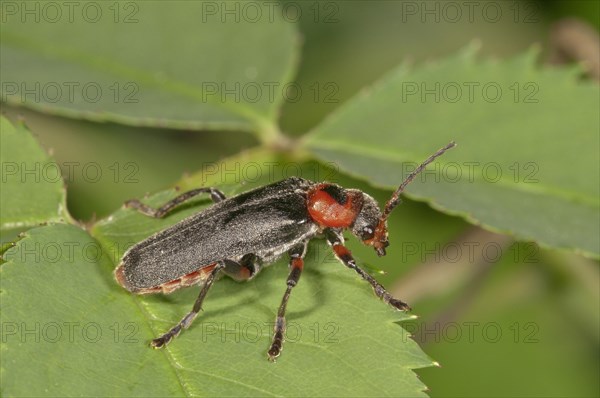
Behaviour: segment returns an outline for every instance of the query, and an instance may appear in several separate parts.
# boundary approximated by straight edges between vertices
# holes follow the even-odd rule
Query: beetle
[[[182,287],[203,284],[191,311],[166,333],[152,340],[151,347],[163,348],[184,329],[189,328],[201,309],[209,289],[220,274],[225,274],[239,281],[250,280],[256,276],[263,266],[273,262],[285,253],[289,255],[289,272],[286,289],[277,313],[272,342],[268,352],[268,359],[274,361],[281,353],[286,325],[285,316],[286,306],[292,290],[297,285],[304,266],[304,259],[308,242],[316,236],[324,236],[339,261],[356,272],[371,285],[376,296],[394,308],[404,311],[410,310],[409,305],[394,297],[370,275],[358,266],[344,243],[343,231],[348,230],[365,244],[372,247],[382,257],[388,244],[387,219],[392,211],[400,202],[400,195],[408,184],[436,158],[456,144],[452,141],[427,159],[412,172],[394,192],[382,211],[374,198],[358,189],[347,189],[332,183],[311,181],[297,177],[292,177],[228,198],[219,190],[209,187],[195,189],[181,194],[157,209],[148,206],[135,199],[126,202],[125,207],[134,209],[150,217],[162,218],[182,202],[200,194],[210,194],[214,205],[138,243],[127,250],[114,272],[117,282],[127,290],[136,294],[170,293]]]

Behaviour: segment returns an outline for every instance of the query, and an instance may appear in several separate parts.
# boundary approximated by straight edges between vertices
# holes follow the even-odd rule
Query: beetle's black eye
[[[374,235],[374,228],[368,227],[369,226],[362,228],[361,239],[364,240],[372,239]]]

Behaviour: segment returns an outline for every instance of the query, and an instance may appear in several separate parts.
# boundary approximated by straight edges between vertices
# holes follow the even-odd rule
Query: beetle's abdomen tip
[[[125,276],[124,264],[122,261],[117,267],[114,272],[114,275],[116,280],[119,284],[120,285],[129,291],[135,293],[138,289],[135,288],[128,283]]]

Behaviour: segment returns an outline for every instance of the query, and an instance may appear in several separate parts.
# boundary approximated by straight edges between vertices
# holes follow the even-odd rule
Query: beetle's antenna
[[[438,157],[445,153],[448,150],[456,146],[455,142],[451,140],[451,142],[439,150],[428,158],[422,163],[411,173],[410,173],[393,194],[386,204],[383,213],[381,220],[383,221],[387,219],[391,212],[400,202],[400,195],[408,184],[421,172],[431,163]]]

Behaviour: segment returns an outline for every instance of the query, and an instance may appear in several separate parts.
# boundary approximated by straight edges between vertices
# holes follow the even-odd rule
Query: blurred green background
[[[406,201],[391,219],[390,242],[398,247],[399,257],[388,256],[375,264],[388,272],[377,278],[409,302],[420,318],[406,326],[429,355],[441,364],[441,368],[431,368],[417,371],[433,397],[479,396],[600,396],[600,302],[598,262],[572,254],[543,249],[530,242],[513,242],[508,238],[481,230],[458,218],[443,215],[421,203]],[[302,37],[301,57],[296,80],[302,88],[319,84],[319,94],[332,94],[328,102],[304,96],[297,102],[285,102],[279,122],[286,133],[297,137],[315,126],[335,108],[402,62],[419,63],[436,60],[454,53],[474,40],[480,42],[482,55],[503,58],[520,53],[534,45],[542,47],[541,62],[547,58],[550,29],[553,23],[564,17],[577,16],[597,29],[600,25],[600,1],[542,1],[534,3],[514,2],[514,7],[534,17],[529,23],[516,23],[510,18],[503,18],[497,23],[488,23],[477,17],[473,24],[464,19],[457,23],[410,20],[401,22],[402,2],[396,1],[320,2],[321,13],[337,9],[335,23],[316,23],[309,17],[315,2],[300,3],[306,11],[297,25]],[[258,144],[250,134],[238,132],[201,132],[128,127],[109,123],[94,123],[49,116],[3,104],[2,111],[14,121],[20,114],[43,145],[63,167],[68,191],[68,207],[75,219],[86,220],[107,216],[126,200],[169,187],[185,173],[199,170],[204,165]],[[135,173],[132,183],[108,173],[92,183],[78,168],[69,175],[68,163],[82,164],[96,162],[103,171],[118,169],[120,173]],[[341,175],[338,182],[370,192],[382,203],[390,194]],[[502,257],[480,255],[477,250],[483,247],[502,248]],[[371,252],[352,243],[359,258],[372,259]],[[466,256],[468,244],[474,243],[476,248],[471,259]],[[455,256],[447,247],[462,247],[462,255]],[[336,90],[329,92],[323,87],[332,81]]]

